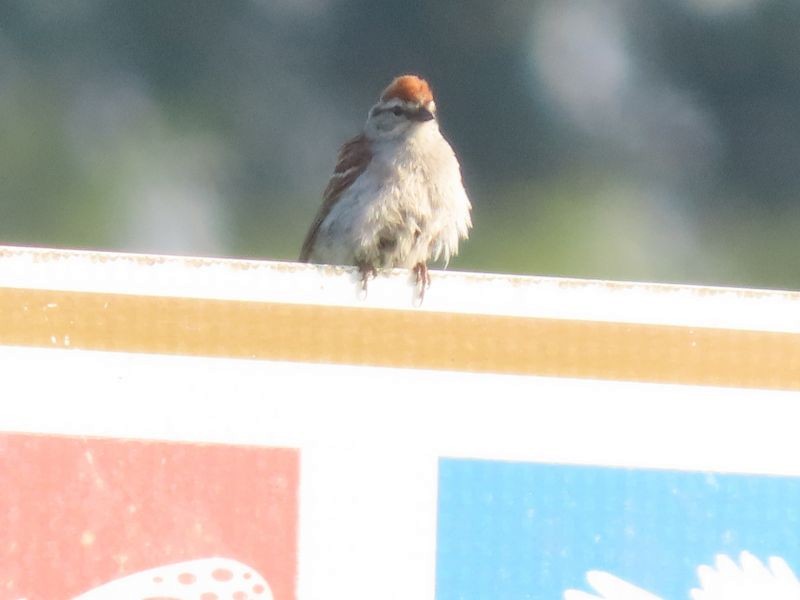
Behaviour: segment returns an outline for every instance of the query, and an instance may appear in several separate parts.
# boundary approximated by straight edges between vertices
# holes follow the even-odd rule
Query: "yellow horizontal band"
[[[800,389],[800,334],[616,323],[325,306],[0,288],[0,345],[12,345],[220,357],[500,373],[778,389]]]

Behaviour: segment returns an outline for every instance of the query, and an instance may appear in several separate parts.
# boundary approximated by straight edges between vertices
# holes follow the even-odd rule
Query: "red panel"
[[[217,556],[235,559],[252,567],[268,581],[276,600],[295,599],[297,539],[299,456],[297,450],[121,440],[74,438],[0,433],[0,599],[54,600],[68,598],[120,577],[167,563]]]

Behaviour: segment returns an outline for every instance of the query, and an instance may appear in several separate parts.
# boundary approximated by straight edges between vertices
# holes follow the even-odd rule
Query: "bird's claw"
[[[430,287],[431,279],[426,263],[420,262],[415,265],[412,271],[414,275],[415,283],[418,288],[418,297],[420,304],[424,298],[426,289]]]
[[[358,265],[359,272],[361,277],[361,288],[364,293],[367,293],[368,283],[369,279],[374,279],[377,275],[377,269],[374,265],[363,263]]]

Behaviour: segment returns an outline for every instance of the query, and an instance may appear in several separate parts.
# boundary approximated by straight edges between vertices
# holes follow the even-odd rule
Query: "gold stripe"
[[[780,389],[800,389],[800,334],[616,323],[338,307],[0,288],[0,344],[169,354],[451,370]]]

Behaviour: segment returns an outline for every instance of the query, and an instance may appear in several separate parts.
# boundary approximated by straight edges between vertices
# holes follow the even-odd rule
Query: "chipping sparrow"
[[[334,172],[324,192],[322,205],[304,241],[300,257],[302,262],[354,265],[359,268],[364,290],[369,276],[374,276],[380,267],[412,268],[421,299],[430,281],[426,261],[444,258],[445,265],[457,252],[459,240],[467,238],[471,222],[470,214],[471,206],[463,186],[459,164],[450,145],[441,135],[436,118],[436,109],[428,83],[415,75],[404,75],[393,80],[370,111],[363,132],[342,145]]]

